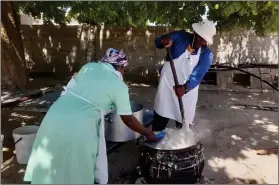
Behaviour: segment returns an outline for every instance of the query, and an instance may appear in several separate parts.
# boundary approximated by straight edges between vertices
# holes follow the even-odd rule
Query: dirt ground
[[[223,92],[201,88],[199,94],[199,98],[195,120],[195,130],[200,137],[205,149],[206,162],[203,175],[215,183],[258,184],[278,184],[278,157],[276,154],[264,155],[257,155],[256,150],[278,146],[278,111],[266,110],[258,110],[251,108],[247,108],[237,104],[244,104],[268,106],[278,107],[278,100],[277,93],[257,93]],[[26,165],[18,165],[15,159],[12,134],[12,130],[22,125],[35,124],[40,122],[44,115],[38,113],[16,112],[2,112],[1,119],[1,132],[5,137],[3,145],[3,163],[1,166],[2,183],[24,183],[22,181]],[[109,183],[135,183],[136,177],[136,168],[138,165],[139,156],[138,145],[134,142],[129,142],[118,149],[108,156],[109,166]],[[131,99],[140,103],[146,108],[152,109],[154,99],[156,92],[156,88],[143,85],[135,85],[131,84],[130,89]]]

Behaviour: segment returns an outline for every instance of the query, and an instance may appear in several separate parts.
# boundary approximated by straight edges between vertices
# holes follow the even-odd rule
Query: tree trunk
[[[1,72],[2,82],[1,86],[9,88],[23,88],[27,85],[28,79],[26,65],[24,50],[23,43],[20,30],[20,23],[18,19],[18,15],[14,9],[13,1],[1,1],[1,24],[2,22],[1,31]]]

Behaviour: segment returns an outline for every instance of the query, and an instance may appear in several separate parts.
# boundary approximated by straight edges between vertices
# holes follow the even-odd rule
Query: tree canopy
[[[98,24],[103,23],[107,25],[116,26],[132,26],[136,27],[141,26],[146,26],[147,21],[154,22],[158,25],[162,24],[185,29],[190,28],[191,24],[196,21],[202,20],[201,16],[207,13],[209,19],[217,22],[217,29],[221,31],[228,31],[240,27],[254,30],[260,37],[268,34],[277,32],[278,28],[278,2],[270,1],[256,1],[252,2],[238,1],[218,1],[214,2],[210,1],[158,1],[154,2],[150,1],[39,1],[25,2],[19,1],[15,2],[18,10],[22,10],[25,14],[29,14],[35,18],[42,18],[45,23],[50,23],[50,19],[59,24],[64,24],[68,22],[73,18],[77,20],[81,23],[87,22],[85,23]]]
[[[278,32],[278,2],[272,1],[247,1],[233,2],[228,1],[224,2],[213,2],[207,3],[209,7],[209,19],[214,20],[218,22],[218,28],[221,30],[231,30],[237,27],[240,27],[249,29],[253,29],[257,35],[262,36],[272,33]]]
[[[252,2],[238,1],[214,1],[153,1],[84,1],[1,1],[1,48],[4,54],[1,57],[1,71],[4,81],[1,85],[5,84],[11,87],[20,88],[25,87],[28,80],[28,72],[26,69],[26,62],[24,56],[24,49],[20,30],[19,11],[38,19],[42,19],[47,24],[52,24],[52,21],[61,25],[64,25],[74,19],[78,20],[81,23],[86,23],[96,25],[104,23],[105,25],[112,26],[143,27],[147,26],[148,21],[157,25],[166,25],[174,28],[183,29],[191,29],[191,23],[202,20],[202,16],[206,14],[208,19],[217,22],[217,31],[230,31],[240,27],[250,30],[254,30],[257,35],[262,36],[278,32],[278,2],[274,1],[256,1]]]

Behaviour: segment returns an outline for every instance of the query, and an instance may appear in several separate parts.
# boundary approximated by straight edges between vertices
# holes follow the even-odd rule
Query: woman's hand
[[[146,137],[148,142],[154,142],[158,141],[158,140],[155,135],[151,130],[145,137]]]
[[[173,42],[172,42],[171,38],[167,37],[166,37],[162,39],[161,40],[161,44],[164,45],[165,48],[167,48],[171,47]]]
[[[148,142],[155,142],[161,140],[159,139],[158,139],[151,129],[147,128],[146,128],[141,124],[138,121],[133,115],[120,115],[121,118],[124,123],[125,124],[132,130],[139,133],[144,136],[145,136]]]
[[[158,140],[155,135],[150,129],[146,128],[140,123],[139,122],[133,115],[122,115],[120,116],[121,118],[124,123],[125,124],[132,130],[139,133],[147,138],[148,141],[153,142],[157,141]]]
[[[174,86],[173,88],[175,92],[178,97],[182,97],[185,93],[186,95],[187,90],[185,86],[186,85],[180,85],[178,86]]]

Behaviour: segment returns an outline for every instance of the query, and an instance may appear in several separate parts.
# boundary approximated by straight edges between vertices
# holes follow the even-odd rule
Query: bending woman
[[[56,102],[51,107],[44,118],[41,124],[34,142],[24,178],[24,181],[31,181],[31,184],[92,184],[95,182],[105,185],[108,181],[106,146],[104,134],[104,117],[105,113],[113,108],[117,108],[117,114],[120,115],[124,123],[131,129],[143,135],[150,141],[156,141],[154,133],[142,126],[132,114],[127,86],[123,81],[122,75],[127,64],[127,58],[123,52],[110,47],[100,62],[93,62],[85,64],[76,75],[69,83]]]

